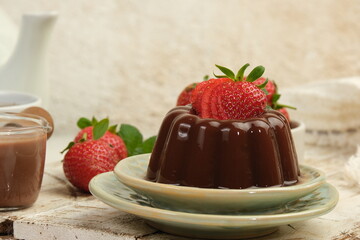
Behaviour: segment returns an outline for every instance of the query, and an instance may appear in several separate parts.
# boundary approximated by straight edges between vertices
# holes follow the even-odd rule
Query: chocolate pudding
[[[47,134],[47,128],[38,124],[45,120],[36,120],[32,121],[30,118],[8,119],[10,118],[3,119],[1,113],[0,118],[1,127],[0,128],[0,210],[10,210],[27,207],[31,206],[37,199],[41,186],[44,168]]]
[[[297,158],[290,131],[289,123],[283,115],[276,111],[267,111],[258,117],[246,120],[226,120],[204,119],[197,116],[189,105],[175,108],[169,112],[163,121],[149,164],[146,179],[156,182],[196,187],[242,189],[252,187],[286,186],[297,183],[300,172],[298,167]]]

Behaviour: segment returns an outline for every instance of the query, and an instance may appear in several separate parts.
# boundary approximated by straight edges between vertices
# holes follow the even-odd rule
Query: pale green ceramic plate
[[[290,201],[297,199],[308,194],[316,189],[326,181],[323,172],[307,166],[301,166],[301,178],[299,183],[293,186],[281,187],[257,188],[244,189],[240,190],[234,189],[214,189],[190,187],[178,186],[166,184],[156,183],[145,180],[145,176],[149,160],[150,154],[144,154],[130,157],[123,160],[118,163],[114,170],[117,178],[124,184],[140,194],[146,196],[150,199],[153,206],[165,209],[174,210],[203,213],[223,213],[237,211],[251,211],[255,209],[264,209],[285,204]]]
[[[165,232],[184,236],[200,238],[225,239],[231,239],[252,237],[264,235],[268,234],[276,230],[278,226],[289,224],[294,222],[301,221],[325,214],[334,208],[338,200],[338,193],[332,185],[326,183],[308,195],[297,200],[288,203],[282,207],[275,208],[264,211],[259,210],[247,213],[236,212],[226,215],[198,214],[160,209],[152,206],[150,201],[147,197],[140,195],[118,181],[112,172],[101,174],[92,179],[89,186],[92,194],[105,203],[115,208],[138,216],[147,220],[149,224]]]

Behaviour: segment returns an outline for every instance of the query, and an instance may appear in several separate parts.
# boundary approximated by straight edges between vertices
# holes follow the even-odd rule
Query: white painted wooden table
[[[0,212],[0,239],[53,240],[89,240],[93,239],[100,240],[125,239],[148,240],[156,240],[173,239],[178,240],[187,238],[173,236],[159,231],[147,225],[142,219],[109,207],[90,195],[79,192],[66,182],[61,165],[61,157],[60,151],[72,137],[60,136],[54,136],[48,143],[47,160],[42,188],[39,198],[33,207],[19,211],[9,212]],[[319,239],[342,240],[360,240],[360,188],[348,187],[343,176],[343,166],[348,158],[353,152],[349,150],[316,148],[308,146],[305,163],[325,171],[329,182],[337,188],[340,194],[340,199],[336,208],[329,214],[310,220],[282,227],[276,233],[257,239],[284,240]]]

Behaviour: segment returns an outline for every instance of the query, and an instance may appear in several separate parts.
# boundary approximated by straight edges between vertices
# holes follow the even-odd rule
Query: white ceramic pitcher
[[[0,66],[0,90],[8,90],[31,93],[41,97],[44,105],[47,106],[49,95],[49,88],[48,79],[44,77],[46,51],[52,29],[57,18],[57,13],[53,12],[44,12],[46,13],[23,14],[21,28],[19,32],[17,43],[11,56],[3,66]]]

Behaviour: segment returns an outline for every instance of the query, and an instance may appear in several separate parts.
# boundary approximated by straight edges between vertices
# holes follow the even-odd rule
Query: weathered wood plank
[[[60,161],[54,161],[46,164],[45,172],[41,191],[37,200],[33,206],[29,208],[18,210],[19,211],[0,212],[0,235],[10,234],[8,233],[12,231],[12,222],[20,218],[25,215],[31,214],[35,214],[43,212],[72,204],[77,201],[89,199],[94,199],[91,195],[80,192],[67,183],[63,175]]]
[[[174,236],[158,231],[147,225],[142,219],[109,207],[88,194],[81,193],[67,183],[63,173],[60,161],[49,161],[47,165],[40,197],[33,207],[19,211],[9,212],[0,212],[0,234],[4,235],[0,239],[4,239],[49,240],[54,239],[63,240],[83,239],[89,240],[94,239],[98,240],[127,239],[150,240],[163,240],[167,239],[182,240],[187,238]],[[340,200],[336,208],[328,214],[314,219],[285,226],[281,226],[278,231],[268,236],[257,239],[282,240],[322,239],[339,240],[360,240],[360,188],[350,187],[344,177],[343,166],[352,152],[338,149],[309,148],[304,164],[311,165],[324,171],[327,176],[327,180],[340,191]],[[9,236],[12,231],[12,225],[15,238]]]
[[[80,201],[68,206],[62,207],[42,213],[22,217],[14,222],[14,237],[32,240],[46,240],[50,239],[67,240],[80,239],[78,240],[99,239],[132,239],[157,232],[157,230],[150,227],[142,220],[134,216],[114,209],[95,199]]]

